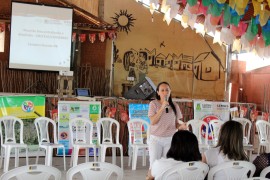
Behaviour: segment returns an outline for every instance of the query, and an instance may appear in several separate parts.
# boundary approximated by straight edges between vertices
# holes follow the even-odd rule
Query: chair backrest
[[[197,137],[199,144],[203,144],[208,145],[208,124],[202,120],[197,120],[191,119],[193,120],[190,120],[186,123],[189,130],[190,130],[189,128],[190,126],[193,133]]]
[[[112,177],[114,177],[118,180],[122,180],[123,178],[123,169],[113,164],[108,163],[104,162],[86,162],[88,163],[83,163],[73,167],[68,170],[66,176],[66,180],[72,180],[73,176],[77,173],[81,173],[83,180],[93,179],[100,180],[105,180],[112,179]],[[117,175],[117,177],[114,176]]]
[[[74,143],[87,144],[91,144],[93,143],[92,139],[93,133],[93,122],[87,118],[77,117],[78,118],[74,118],[69,121],[70,136],[71,142],[71,144],[72,148]]]
[[[49,125],[52,125],[53,129],[53,143],[58,143],[57,136],[57,127],[55,121],[52,120],[52,119],[45,117],[37,117],[34,122],[37,132],[39,144],[47,143],[51,143],[49,133]]]
[[[148,138],[149,140],[150,130],[149,126],[150,127],[149,123],[144,120],[140,119],[130,119],[127,124],[128,125],[129,137],[129,143],[132,144],[147,144]]]
[[[47,180],[50,178],[51,180],[53,176],[55,180],[60,180],[61,178],[61,171],[56,168],[51,166],[41,165],[29,165],[27,166],[22,166],[11,170],[3,174],[0,178],[0,180],[8,180],[16,177],[17,180]]]
[[[256,123],[256,127],[258,131],[259,138],[259,142],[262,143],[269,143],[268,137],[270,130],[270,123],[264,120],[257,120]]]
[[[20,125],[20,129],[19,130],[20,136],[19,143],[23,144],[24,143],[23,140],[23,121],[20,119],[16,117],[12,116],[5,116],[1,118],[0,119],[0,130],[1,142],[5,143],[17,143],[15,133],[16,135],[15,129],[15,125],[19,124]],[[4,130],[4,135],[3,132],[3,128]]]
[[[252,124],[250,120],[245,118],[233,118],[233,120],[238,122],[242,124],[243,130],[243,139],[244,137],[243,142],[245,144],[249,144],[250,135],[251,129]]]
[[[210,133],[211,131],[213,145],[217,145],[219,136],[219,134],[221,127],[222,126],[224,122],[220,120],[211,120],[209,123]]]
[[[265,168],[261,171],[260,176],[260,177],[264,177],[264,178],[268,175],[269,177],[268,173],[270,173],[270,166],[269,166]]]
[[[193,161],[195,162],[186,162],[169,169],[170,170],[165,171],[161,176],[156,178],[156,180],[167,180],[171,178],[181,180],[204,180],[204,179],[207,174],[209,170],[209,169],[208,165],[202,162],[197,162]],[[173,178],[174,177],[176,178]]]
[[[250,178],[251,177],[254,175],[256,168],[254,164],[250,162],[246,161],[231,161],[229,162],[225,162],[211,168],[208,174],[208,180],[213,180],[216,173],[218,172],[222,172],[225,174],[222,176],[225,176],[227,180],[241,180],[248,177],[248,173]]]
[[[99,143],[103,144],[106,143],[114,143],[114,139],[116,144],[119,144],[119,138],[120,126],[119,122],[114,119],[110,118],[102,118],[98,120],[96,124],[97,125],[98,137]],[[101,139],[101,131],[102,133],[102,142]]]

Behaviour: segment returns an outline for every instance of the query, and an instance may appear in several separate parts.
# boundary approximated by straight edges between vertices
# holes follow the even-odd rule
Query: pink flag
[[[102,42],[106,41],[105,40],[105,36],[106,38],[105,33],[106,32],[100,32],[99,35],[99,40]]]
[[[89,41],[92,43],[94,43],[96,39],[96,34],[89,34]]]

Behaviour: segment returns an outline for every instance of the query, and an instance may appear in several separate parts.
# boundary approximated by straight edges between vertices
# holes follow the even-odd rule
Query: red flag
[[[106,38],[105,33],[106,32],[103,32],[99,33],[99,40],[102,42],[106,41],[105,40],[105,36]]]
[[[74,33],[76,32],[72,33],[72,42],[76,42],[76,33]]]
[[[5,23],[0,23],[0,32],[4,32],[5,30]]]
[[[94,43],[96,39],[96,34],[89,34],[89,41],[92,43]]]
[[[116,35],[115,31],[112,31],[108,32],[108,35],[111,40],[112,40],[116,39]]]
[[[86,38],[86,34],[80,34],[79,37],[79,41],[81,42],[85,42]]]

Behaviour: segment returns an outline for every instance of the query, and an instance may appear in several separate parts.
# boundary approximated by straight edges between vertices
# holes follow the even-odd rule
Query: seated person
[[[243,133],[242,126],[239,122],[235,121],[226,121],[222,126],[219,135],[218,143],[216,147],[208,150],[204,153],[202,155],[202,160],[203,162],[208,164],[211,168],[222,163],[235,160],[241,160],[248,161],[248,157],[245,152],[244,150],[243,143]],[[224,172],[218,172],[214,175],[214,179],[219,180],[226,179]]]
[[[264,153],[256,157],[254,161],[253,160],[253,164],[256,166],[256,170],[254,176],[255,177],[259,177],[261,172],[262,172],[263,169],[269,166],[270,166],[270,153]],[[266,176],[266,178],[270,179],[270,174],[269,172]]]
[[[167,154],[167,158],[162,158],[158,160],[155,160],[152,166],[150,178],[148,179],[154,179],[154,177],[158,177],[162,175],[165,171],[171,168],[184,162],[195,161],[201,161],[202,158],[199,150],[198,141],[196,137],[192,132],[185,130],[179,130],[173,135],[171,145],[169,150]]]

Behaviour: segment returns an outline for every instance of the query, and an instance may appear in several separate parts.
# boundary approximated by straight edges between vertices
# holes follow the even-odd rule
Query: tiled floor
[[[147,166],[142,166],[142,162],[141,157],[138,158],[137,167],[138,168],[134,171],[130,169],[132,168],[128,166],[128,158],[126,155],[124,158],[124,180],[145,180],[146,175],[148,170],[149,164],[148,157],[147,160]],[[53,166],[59,169],[62,173],[62,178],[60,179],[65,180],[66,178],[66,171],[64,171],[63,165],[63,161],[62,157],[54,157],[53,160]],[[31,157],[30,159],[29,157],[29,164],[35,164],[36,159],[35,157]],[[11,158],[10,163],[9,169],[15,168],[14,167],[14,158]],[[67,157],[66,160],[67,170],[69,169],[70,157]],[[26,159],[22,158],[20,160],[20,166],[24,166],[25,164],[25,160]],[[85,158],[84,157],[80,157],[79,159],[79,163],[81,163],[85,162]],[[44,158],[42,157],[39,158],[39,163],[42,164],[44,164]],[[106,162],[112,163],[111,162],[111,157],[106,157]],[[121,166],[120,165],[120,157],[117,157],[117,165]],[[75,179],[77,180],[82,179],[78,176],[75,176],[74,180]],[[2,175],[3,174],[3,170],[1,169],[0,171],[0,175]],[[91,156],[90,158],[90,162],[92,160]]]

